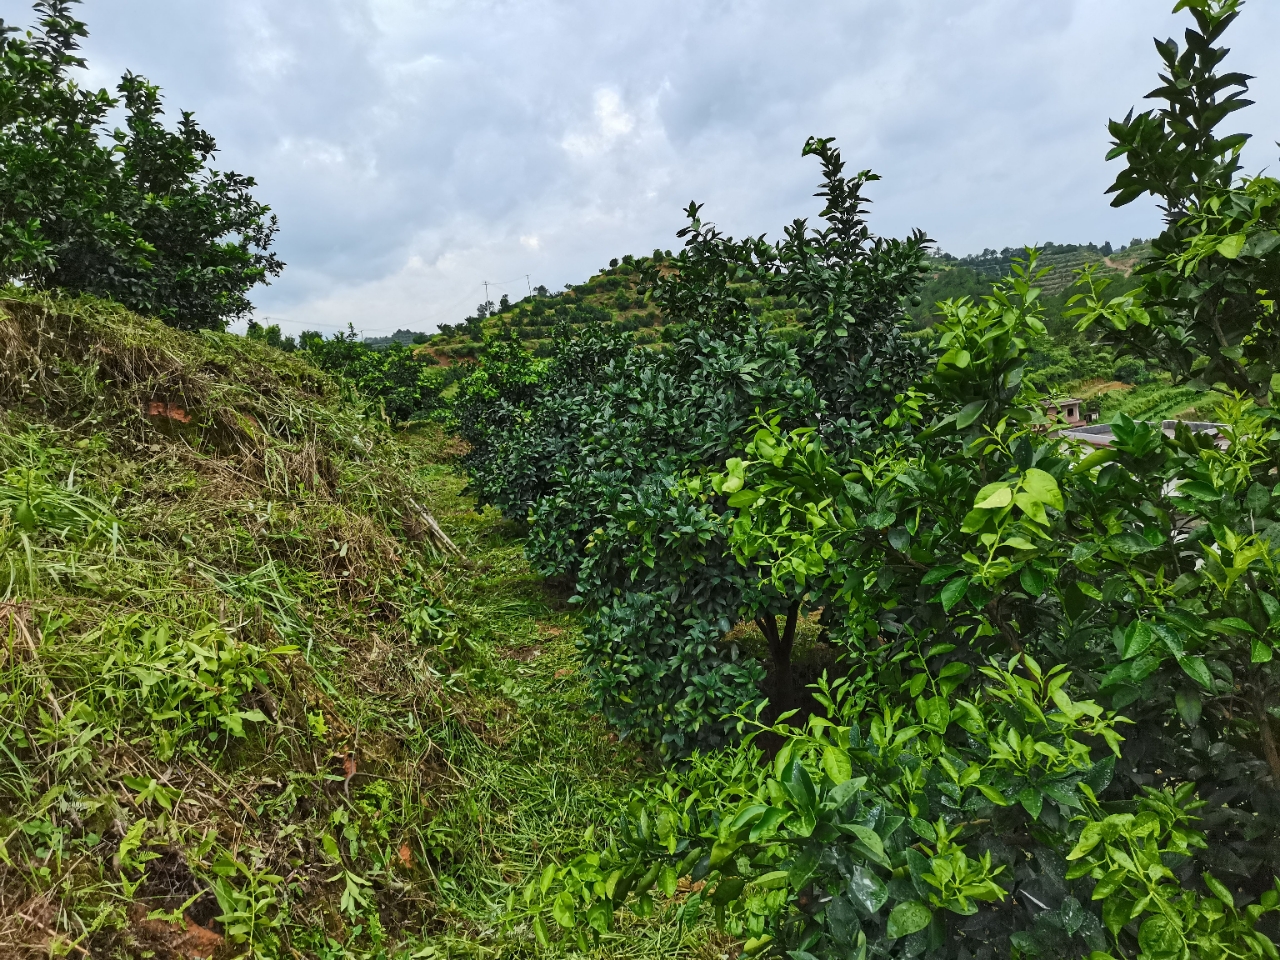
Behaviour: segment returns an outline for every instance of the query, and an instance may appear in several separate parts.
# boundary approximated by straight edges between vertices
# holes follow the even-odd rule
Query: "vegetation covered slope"
[[[461,480],[449,464],[457,444],[435,431],[395,434],[342,399],[335,383],[298,356],[226,334],[181,332],[92,299],[60,300],[9,289],[0,310],[0,957],[77,954],[98,957],[233,955],[343,957],[504,955],[499,919],[507,884],[536,873],[554,850],[573,849],[586,824],[608,818],[613,799],[646,773],[645,759],[612,737],[590,712],[571,657],[577,625],[560,598],[529,573],[512,527],[460,495]],[[676,929],[657,924],[598,955],[667,956],[679,949]]]
[[[1276,411],[1280,266],[1280,180],[1242,175],[1238,150],[1248,137],[1217,130],[1246,100],[1247,76],[1220,70],[1237,0],[1184,0],[1185,42],[1157,41],[1161,79],[1153,109],[1111,122],[1117,207],[1151,193],[1168,217],[1129,287],[1084,266],[1069,313],[1099,346],[1211,397],[1212,429],[1113,418],[1109,446],[1097,450],[1055,429],[1033,374],[1037,342],[1050,334],[1040,260],[1031,255],[983,298],[946,301],[931,331],[916,331],[903,309],[928,271],[926,237],[875,237],[863,213],[869,171],[848,178],[830,140],[810,138],[803,152],[822,158],[825,207],[815,225],[735,241],[708,226],[693,203],[677,270],[652,282],[668,316],[691,331],[668,351],[638,351],[600,332],[560,339],[544,364],[502,340],[463,384],[457,416],[473,446],[466,465],[484,498],[530,523],[530,557],[574,581],[585,613],[585,663],[612,719],[688,758],[632,806],[612,840],[527,887],[526,911],[540,940],[609,934],[628,910],[647,913],[688,884],[701,886],[680,907],[705,910],[752,955],[801,960],[1048,958],[1175,960],[1280,957],[1280,599],[1280,423]],[[804,616],[815,617],[837,655],[809,701],[796,696],[793,639]],[[810,328],[793,342],[753,317],[744,280],[801,300]],[[733,623],[752,623],[768,642],[768,673]],[[1177,398],[1150,398],[1150,419]]]
[[[1082,397],[1090,414],[1123,412],[1143,416],[1157,407],[1163,416],[1195,419],[1200,390],[1171,388],[1167,375],[1135,358],[1121,358],[1076,330],[1069,301],[1078,272],[1088,267],[1111,282],[1113,296],[1135,288],[1133,269],[1152,253],[1150,244],[1136,241],[1119,251],[1109,253],[1109,246],[1046,243],[1034,249],[1044,276],[1040,278],[1046,331],[1032,337],[1027,374],[1045,391]],[[476,315],[422,339],[419,354],[446,364],[480,359],[494,340],[514,340],[537,358],[553,356],[556,336],[578,337],[589,329],[626,336],[638,347],[661,350],[694,332],[687,323],[671,317],[645,281],[646,273],[669,276],[679,262],[677,257],[656,249],[651,257],[623,257],[582,283],[554,295],[541,288],[527,299],[481,306]],[[1026,249],[1007,249],[959,258],[935,251],[927,259],[925,276],[905,311],[921,332],[932,326],[940,315],[940,303],[950,299],[979,299],[990,294],[996,281],[1009,275],[1016,257],[1026,255]],[[742,280],[731,284],[755,320],[775,326],[777,335],[789,342],[800,341],[811,324],[810,311],[795,297],[769,295],[760,284]],[[1134,386],[1141,388],[1136,396],[1128,396]]]

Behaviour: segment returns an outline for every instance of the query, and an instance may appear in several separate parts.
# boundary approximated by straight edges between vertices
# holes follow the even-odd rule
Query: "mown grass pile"
[[[524,951],[532,936],[501,924],[510,886],[543,870],[550,851],[570,849],[648,769],[644,758],[611,737],[589,706],[572,664],[576,625],[561,599],[527,570],[515,528],[463,498],[449,439],[435,429],[395,433],[343,400],[336,384],[301,358],[228,334],[179,332],[96,300],[60,300],[10,288],[0,312],[0,955],[183,956],[492,956]],[[601,944],[600,955],[666,955],[696,947],[701,934],[653,923],[634,936]]]

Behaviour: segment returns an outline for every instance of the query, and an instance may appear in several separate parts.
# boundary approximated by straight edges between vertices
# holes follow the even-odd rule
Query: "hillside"
[[[616,259],[582,284],[570,286],[560,293],[537,293],[514,303],[500,303],[490,314],[468,318],[457,325],[445,325],[429,339],[427,349],[444,362],[480,355],[483,338],[511,331],[536,356],[549,356],[555,323],[563,319],[573,328],[589,323],[599,323],[632,334],[637,344],[646,345],[668,341],[680,332],[640,290],[641,269],[655,261],[661,270],[672,254],[655,250],[651,257]],[[795,326],[797,316],[796,303],[755,296],[750,302],[757,314],[770,316],[782,326]]]
[[[1038,248],[1038,270],[1048,270],[1039,281],[1049,334],[1035,342],[1028,374],[1043,391],[1080,396],[1090,414],[1102,416],[1121,411],[1136,416],[1194,417],[1198,391],[1187,387],[1173,388],[1166,377],[1133,359],[1118,361],[1110,351],[1097,349],[1066,314],[1077,270],[1094,263],[1101,275],[1112,277],[1112,295],[1133,288],[1132,268],[1152,251],[1149,243],[1135,240],[1128,246],[1112,252],[1109,245],[1047,243]],[[514,334],[535,357],[550,356],[554,327],[561,320],[576,330],[589,322],[631,333],[637,345],[653,348],[680,336],[681,326],[670,322],[640,290],[640,269],[655,262],[662,267],[672,256],[656,249],[651,257],[617,259],[585,282],[558,293],[539,292],[514,303],[501,302],[491,313],[444,327],[419,348],[446,364],[480,357],[486,337]],[[907,313],[922,330],[932,323],[938,301],[963,297],[979,298],[988,294],[994,281],[1009,274],[1015,258],[1025,257],[1025,249],[1008,247],[959,258],[939,251],[932,257],[916,303],[907,305]],[[767,297],[749,289],[743,290],[754,313],[777,324],[788,337],[801,336],[808,315],[796,302]]]
[[[573,326],[595,321],[631,332],[640,345],[669,340],[677,331],[669,330],[663,313],[640,290],[640,269],[656,262],[660,267],[671,259],[671,253],[655,250],[652,256],[616,259],[582,284],[572,285],[555,294],[542,290],[511,304],[505,300],[483,316],[472,316],[455,325],[446,324],[427,340],[428,349],[443,361],[478,356],[484,338],[511,330],[536,356],[549,354],[551,334],[558,319],[565,319]],[[930,272],[921,290],[920,303],[909,307],[909,314],[923,325],[933,313],[933,303],[949,297],[985,295],[992,281],[1008,274],[1014,258],[1025,256],[1023,248],[1007,248],[959,258],[940,252],[930,260]],[[1040,267],[1050,270],[1040,283],[1047,297],[1061,297],[1075,278],[1074,271],[1091,262],[1100,264],[1102,273],[1124,278],[1149,250],[1149,245],[1136,243],[1109,256],[1095,245],[1045,243],[1040,249]],[[803,322],[794,302],[756,296],[747,290],[748,299],[757,315],[767,316],[781,326],[790,327]],[[406,344],[414,342],[410,331],[400,331],[396,336]],[[375,346],[391,342],[391,337],[365,340]]]
[[[589,704],[576,668],[577,621],[560,594],[528,571],[517,529],[490,510],[477,512],[453,463],[459,445],[434,428],[395,433],[342,399],[337,385],[296,354],[232,335],[182,332],[91,299],[53,299],[9,288],[0,302],[0,889],[0,957],[164,958],[242,955],[341,958],[504,956],[528,949],[530,931],[498,924],[510,888],[545,867],[546,850],[574,850],[588,824],[609,822],[615,804],[650,774],[649,758],[612,736]],[[665,956],[696,950],[707,934],[649,922],[616,955],[608,942],[598,955]]]

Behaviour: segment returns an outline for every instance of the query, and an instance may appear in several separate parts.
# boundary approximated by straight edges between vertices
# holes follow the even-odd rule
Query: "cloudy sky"
[[[277,248],[289,265],[281,278],[254,296],[260,313],[290,330],[354,327],[370,335],[458,321],[482,300],[485,279],[493,295],[523,296],[527,282],[555,287],[581,281],[616,255],[673,247],[686,203],[705,200],[707,215],[732,234],[776,232],[795,215],[816,215],[816,161],[799,157],[806,135],[836,136],[852,168],[873,167],[885,180],[872,189],[874,228],[894,236],[919,225],[947,251],[959,254],[1034,242],[1123,242],[1156,233],[1157,218],[1149,201],[1112,211],[1103,195],[1117,168],[1104,163],[1107,117],[1122,115],[1156,84],[1152,34],[1181,33],[1170,0],[774,0],[85,0],[91,82],[109,85],[127,67],[162,85],[171,111],[190,108],[220,142],[220,166],[253,175],[283,224]],[[1280,2],[1252,0],[1230,38],[1235,68],[1254,74],[1257,105],[1239,116],[1238,126],[1257,135],[1245,159],[1253,171],[1276,161],[1280,136]],[[29,22],[26,0],[0,0],[0,16],[11,23]]]

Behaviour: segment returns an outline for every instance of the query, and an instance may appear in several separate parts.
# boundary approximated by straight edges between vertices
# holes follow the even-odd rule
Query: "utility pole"
[[[527,290],[529,297],[531,294],[530,275],[526,274],[526,278]]]
[[[485,293],[484,301],[487,306],[489,301],[489,297],[488,290],[489,283],[487,280],[483,282]]]

